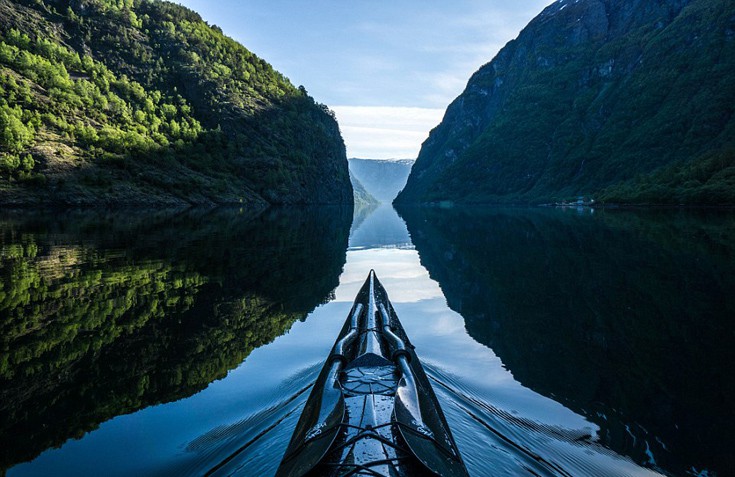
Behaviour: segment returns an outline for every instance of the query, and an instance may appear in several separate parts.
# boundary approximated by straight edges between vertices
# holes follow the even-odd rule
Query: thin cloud
[[[426,138],[429,130],[439,123],[444,113],[443,109],[380,106],[376,107],[364,106],[332,106],[336,114],[344,140],[347,146],[348,156],[377,159],[400,158],[416,158],[421,144]]]

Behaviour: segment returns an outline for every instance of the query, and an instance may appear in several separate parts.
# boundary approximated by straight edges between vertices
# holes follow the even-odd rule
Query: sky
[[[391,158],[415,158],[430,130],[439,124],[449,103],[461,93],[471,75],[486,63],[532,19],[553,1],[545,0],[338,0],[175,0],[199,13],[210,24],[218,25],[228,35],[271,64],[295,85],[303,85],[316,101],[326,104],[336,113],[349,157],[382,159]]]

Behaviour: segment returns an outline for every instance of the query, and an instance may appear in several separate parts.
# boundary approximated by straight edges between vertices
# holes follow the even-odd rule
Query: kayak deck
[[[422,475],[467,476],[466,470],[429,382],[381,284],[372,270],[356,299],[352,309],[312,390],[277,473],[278,477],[315,475],[332,477],[343,476],[364,476],[407,477]]]
[[[346,370],[341,381],[345,398],[346,416],[343,435],[337,439],[327,455],[316,469],[317,473],[321,475],[360,475],[360,471],[369,475],[401,475],[401,467],[412,457],[399,446],[394,445],[398,438],[392,422],[392,414],[398,380],[398,372],[393,364],[372,366],[359,366]]]

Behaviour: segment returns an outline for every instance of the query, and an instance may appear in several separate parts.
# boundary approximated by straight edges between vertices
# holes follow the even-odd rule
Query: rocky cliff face
[[[732,202],[733,161],[735,85],[735,4],[722,0],[560,0],[549,6],[492,60],[473,75],[463,93],[449,106],[441,124],[434,129],[423,145],[407,185],[396,201],[405,203],[450,200],[462,202],[540,202],[583,195],[658,202]],[[652,177],[663,187],[651,194]],[[697,175],[688,170],[698,163],[703,170]]]

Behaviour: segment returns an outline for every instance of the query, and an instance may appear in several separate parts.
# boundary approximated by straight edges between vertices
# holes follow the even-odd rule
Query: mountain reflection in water
[[[493,349],[518,382],[573,409],[598,425],[600,443],[643,464],[652,465],[677,475],[708,469],[724,476],[735,467],[731,445],[735,418],[730,408],[735,399],[735,385],[730,375],[735,358],[733,318],[735,310],[735,217],[730,211],[595,211],[591,210],[454,208],[400,210],[422,261],[433,279],[438,281],[450,307],[463,316],[469,336]]]
[[[351,218],[351,211],[328,209],[276,209],[257,216],[228,210],[145,214],[108,213],[4,216],[0,222],[0,341],[0,464],[9,477],[33,475],[274,475],[309,391],[368,271],[375,268],[425,368],[472,477],[503,475],[585,476],[726,475],[735,466],[729,448],[734,390],[728,371],[734,362],[732,318],[735,314],[735,218],[732,213],[683,211],[608,211],[537,209],[406,209],[400,217],[388,206]]]
[[[0,472],[14,463],[30,459],[42,451],[91,430],[108,419],[159,403],[174,401],[198,392],[242,362],[252,350],[273,340],[331,296],[343,265],[351,216],[350,211],[338,209],[300,210],[274,209],[258,215],[227,209],[153,212],[65,212],[60,214],[8,213],[0,221]]]

